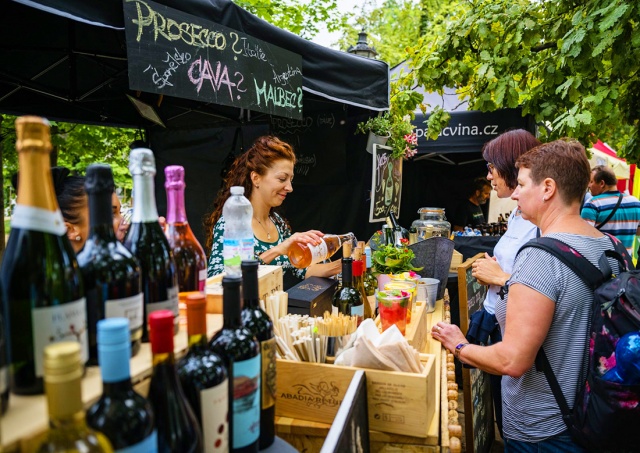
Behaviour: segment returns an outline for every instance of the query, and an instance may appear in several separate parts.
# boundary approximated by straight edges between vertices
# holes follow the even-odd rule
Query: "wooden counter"
[[[9,408],[6,414],[1,418],[2,440],[3,452],[12,452],[27,451],[27,442],[45,432],[48,427],[48,416],[45,395],[23,396],[11,394],[9,400]],[[130,362],[132,381],[137,390],[146,397],[152,369],[152,355],[149,343],[143,343],[139,352]],[[83,401],[87,407],[94,403],[100,396],[102,392],[102,384],[99,367],[87,367],[85,377],[82,382],[82,391]],[[181,326],[180,332],[174,337],[175,349],[177,358],[183,355],[187,351],[188,340],[185,326]],[[207,314],[207,324],[210,337],[222,327],[222,315]]]

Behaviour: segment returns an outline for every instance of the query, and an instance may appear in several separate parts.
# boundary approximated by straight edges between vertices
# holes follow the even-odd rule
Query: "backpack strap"
[[[543,348],[541,347],[538,351],[535,360],[536,371],[543,371],[547,380],[549,386],[561,411],[562,418],[567,428],[571,429],[572,421],[571,409],[569,408],[568,404],[555,375],[551,367]]]
[[[621,204],[623,198],[623,194],[621,193],[620,192],[618,200],[616,204],[609,214],[605,219],[605,220],[595,226],[595,228],[599,230],[599,229],[607,223],[613,216],[618,209]]]

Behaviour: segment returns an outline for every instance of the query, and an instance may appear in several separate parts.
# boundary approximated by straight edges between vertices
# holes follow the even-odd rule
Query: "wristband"
[[[455,347],[454,354],[455,358],[459,360],[460,360],[460,353],[462,349],[466,346],[470,344],[471,343],[460,343]]]

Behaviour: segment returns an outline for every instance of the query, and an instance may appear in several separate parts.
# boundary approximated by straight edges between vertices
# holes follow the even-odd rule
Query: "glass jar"
[[[411,225],[417,229],[418,241],[433,237],[442,237],[449,238],[451,230],[451,224],[446,220],[444,208],[434,207],[424,207],[419,209],[420,219],[415,220]]]

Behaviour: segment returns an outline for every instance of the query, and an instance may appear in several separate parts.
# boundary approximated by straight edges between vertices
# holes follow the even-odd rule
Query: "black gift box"
[[[332,312],[332,299],[338,283],[335,279],[316,277],[309,277],[304,280],[293,287],[287,290],[288,296],[288,313],[315,316],[323,316],[325,311]]]

